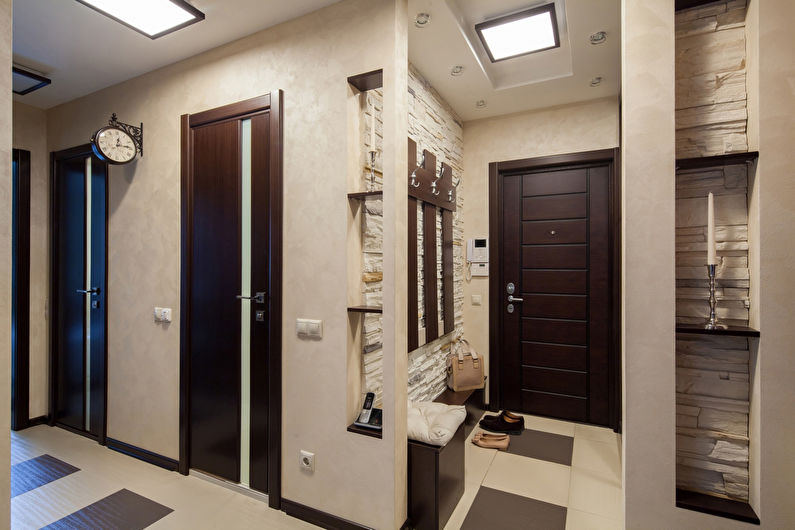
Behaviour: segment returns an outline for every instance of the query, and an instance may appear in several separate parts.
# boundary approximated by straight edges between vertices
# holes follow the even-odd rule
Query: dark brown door
[[[190,173],[189,260],[190,265],[186,340],[189,351],[189,462],[191,468],[263,491],[268,490],[268,375],[269,335],[268,320],[271,262],[269,247],[269,184],[270,112],[266,110],[230,116],[221,109],[214,116],[211,111],[191,116],[187,136]]]
[[[611,298],[611,234],[610,195],[612,166],[608,163],[596,163],[532,169],[501,174],[502,239],[499,243],[500,281],[497,294],[502,344],[500,356],[502,403],[503,408],[539,415],[604,425],[611,424],[610,380],[612,307]]]

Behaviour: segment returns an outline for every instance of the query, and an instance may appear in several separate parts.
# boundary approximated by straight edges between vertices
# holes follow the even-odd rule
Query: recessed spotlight
[[[606,40],[607,36],[607,33],[603,31],[598,32],[594,33],[589,37],[590,44],[595,45],[603,44]]]
[[[519,56],[559,47],[560,45],[557,20],[554,2],[545,5],[483,22],[475,25],[476,30],[491,61],[494,62]]]
[[[415,23],[414,23],[417,28],[423,28],[427,26],[430,22],[431,16],[429,13],[421,12],[416,15],[415,19]]]
[[[590,84],[591,87],[596,87],[598,86],[602,83],[603,79],[600,75],[591,79]]]
[[[450,75],[453,76],[459,76],[463,75],[464,67],[460,65],[456,65],[451,68]]]
[[[204,13],[203,13],[184,0],[137,0],[133,2],[120,2],[116,0],[77,0],[82,4],[95,10],[153,39],[157,38],[205,19]]]
[[[482,99],[477,101],[476,102],[475,104],[476,108],[484,108],[488,105],[487,104],[486,100]]]

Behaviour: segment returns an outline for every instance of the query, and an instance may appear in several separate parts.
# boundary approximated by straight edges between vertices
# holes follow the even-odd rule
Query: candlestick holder
[[[727,329],[727,326],[719,323],[716,314],[716,303],[715,290],[716,274],[717,264],[707,264],[709,283],[709,304],[710,310],[709,319],[705,326],[705,329],[712,330],[723,329]]]
[[[370,163],[371,183],[374,184],[375,182],[375,162],[377,153],[375,150],[371,150],[370,152],[369,150],[370,159]]]

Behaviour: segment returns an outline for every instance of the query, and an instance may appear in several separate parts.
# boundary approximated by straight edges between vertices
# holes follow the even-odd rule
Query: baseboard
[[[372,530],[370,528],[304,505],[282,498],[281,502],[283,511],[288,515],[330,530]]]
[[[106,440],[108,448],[170,471],[177,471],[179,463],[175,460],[153,452],[108,437]]]
[[[40,425],[47,424],[49,420],[48,419],[46,415],[42,415],[34,418],[29,419],[26,428],[27,428]]]

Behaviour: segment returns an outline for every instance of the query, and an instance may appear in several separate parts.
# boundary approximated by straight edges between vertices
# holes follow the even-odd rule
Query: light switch
[[[299,319],[296,320],[296,333],[300,336],[307,338],[321,339],[323,335],[323,331],[322,320]]]
[[[473,306],[481,306],[482,302],[482,298],[481,295],[472,295],[471,298],[471,302]]]

